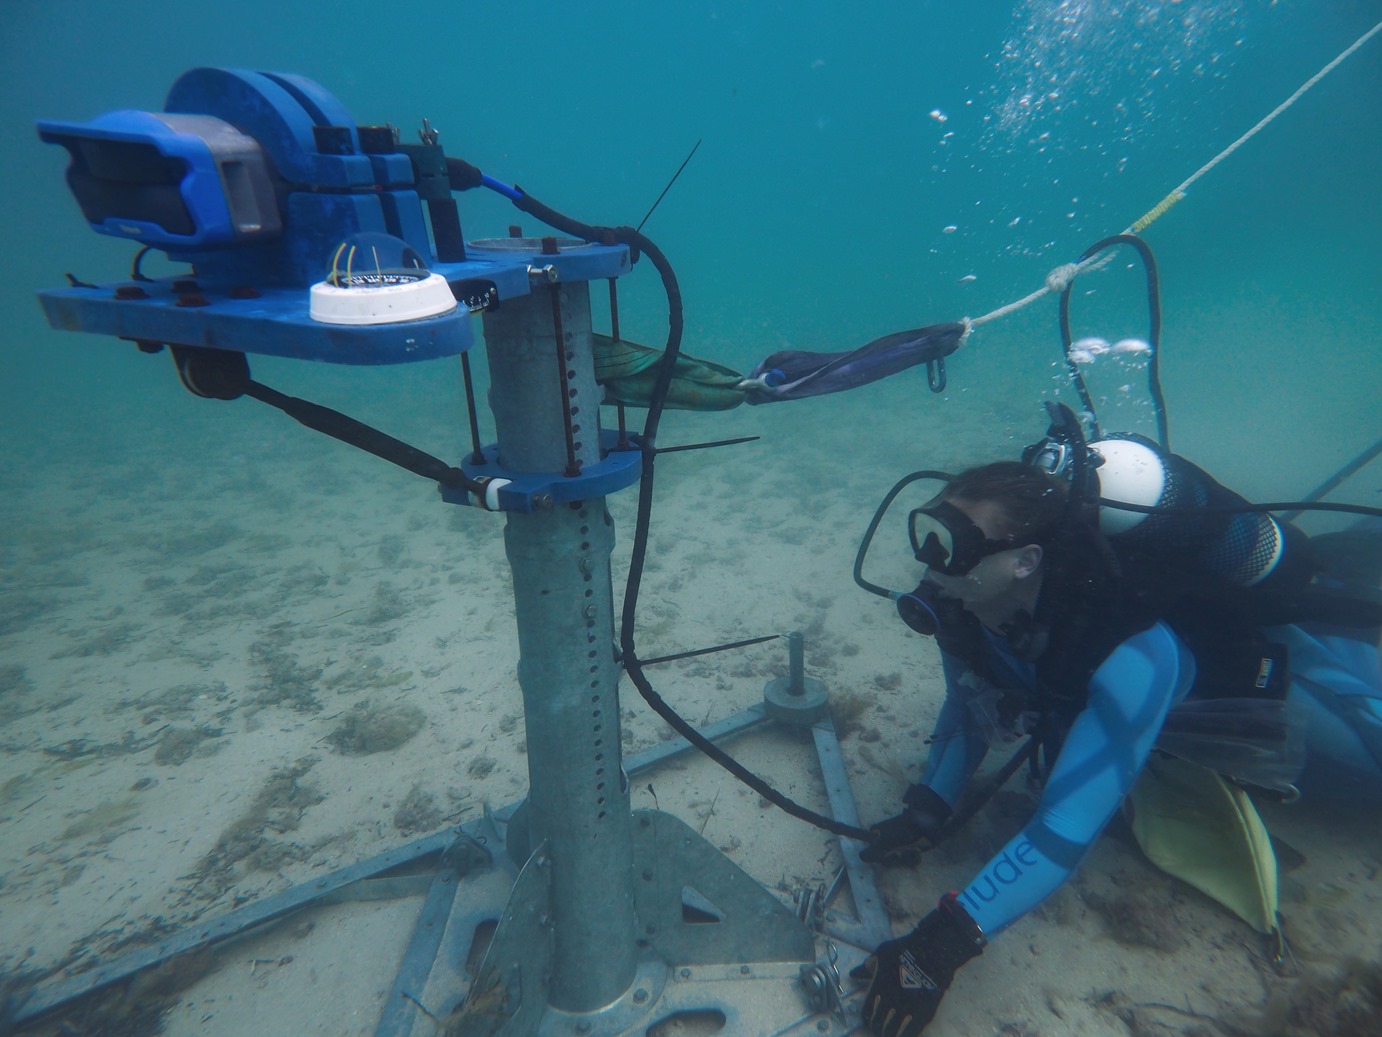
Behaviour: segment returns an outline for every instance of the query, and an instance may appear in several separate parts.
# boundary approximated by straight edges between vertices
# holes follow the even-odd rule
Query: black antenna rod
[[[683,161],[666,186],[637,226],[636,231],[640,231],[652,214],[671,188],[696,152],[700,145],[702,139],[698,139],[696,143]]]

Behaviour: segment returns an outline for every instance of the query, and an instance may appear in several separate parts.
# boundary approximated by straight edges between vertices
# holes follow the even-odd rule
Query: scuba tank
[[[1238,613],[1258,623],[1286,623],[1305,617],[1296,606],[1317,571],[1308,537],[1293,525],[1256,509],[1245,498],[1223,486],[1197,465],[1138,434],[1114,435],[1086,442],[1079,421],[1067,406],[1047,404],[1052,420],[1046,438],[1024,450],[1023,460],[1071,481],[1071,512],[1104,534],[1128,576],[1165,599],[1230,599]]]
[[[1097,458],[1096,476],[1101,500],[1098,521],[1100,531],[1126,549],[1144,549],[1155,553],[1174,552],[1216,582],[1229,587],[1250,588],[1270,581],[1275,584],[1308,582],[1312,570],[1307,539],[1294,525],[1278,523],[1269,513],[1249,512],[1200,514],[1207,508],[1244,506],[1250,502],[1219,484],[1202,469],[1176,454],[1167,453],[1143,437],[1131,436],[1090,442],[1088,451]],[[1116,508],[1112,504],[1130,504],[1159,509],[1152,513]]]

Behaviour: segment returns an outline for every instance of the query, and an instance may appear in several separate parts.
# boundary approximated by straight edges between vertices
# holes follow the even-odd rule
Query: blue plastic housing
[[[41,122],[38,135],[73,155],[67,177],[93,229],[164,249],[172,260],[191,264],[195,276],[54,289],[39,294],[51,326],[144,342],[215,348],[336,363],[380,365],[458,355],[476,342],[467,307],[437,317],[390,324],[345,327],[314,322],[308,314],[310,286],[324,278],[339,244],[364,231],[397,236],[430,260],[434,255],[410,157],[371,134],[371,152],[363,150],[360,131],[343,105],[319,84],[297,75],[199,67],[182,75],[170,90],[163,113],[113,111],[88,123]],[[623,275],[631,266],[627,247],[574,244],[544,256],[537,240],[499,241],[470,250],[466,262],[428,264],[455,286],[477,279],[495,283],[499,301],[528,294],[534,272],[550,266],[550,278],[573,282]]]
[[[276,237],[282,228],[268,168],[259,144],[223,121],[209,116],[159,114],[124,110],[107,113],[89,123],[39,122],[40,139],[66,147],[71,157],[66,179],[93,230],[166,248],[201,249]]]

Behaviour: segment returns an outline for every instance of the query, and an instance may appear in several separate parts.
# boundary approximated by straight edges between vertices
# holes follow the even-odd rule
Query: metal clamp
[[[804,992],[809,1005],[814,1012],[821,1013],[828,1012],[835,1016],[842,1025],[847,1025],[843,999],[843,991],[838,963],[838,951],[833,941],[826,940],[826,958],[813,965],[802,965],[798,981]]]

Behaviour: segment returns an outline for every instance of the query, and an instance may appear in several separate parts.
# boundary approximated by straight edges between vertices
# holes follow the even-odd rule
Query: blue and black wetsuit
[[[1289,703],[1296,708],[1305,731],[1306,761],[1299,784],[1303,794],[1374,809],[1382,806],[1382,665],[1377,644],[1356,636],[1323,627],[1308,625],[1270,629],[1269,636],[1287,645],[1292,669]]]
[[[959,900],[986,936],[1000,932],[1055,891],[1074,871],[1132,787],[1153,748],[1169,711],[1189,694],[1195,678],[1195,660],[1183,640],[1160,621],[1120,642],[1093,672],[1083,708],[1072,719],[1032,820],[960,891]],[[1354,803],[1366,795],[1382,802],[1382,680],[1375,643],[1295,626],[1270,630],[1271,637],[1288,645],[1293,672],[1289,695],[1293,714],[1304,718],[1307,763],[1301,786],[1306,795],[1346,793]],[[1039,702],[1036,667],[1013,654],[1004,639],[985,630],[983,644],[988,681],[958,657],[942,652],[948,691],[933,736],[933,747],[921,780],[953,808],[986,753],[992,733],[987,720],[995,683]]]

